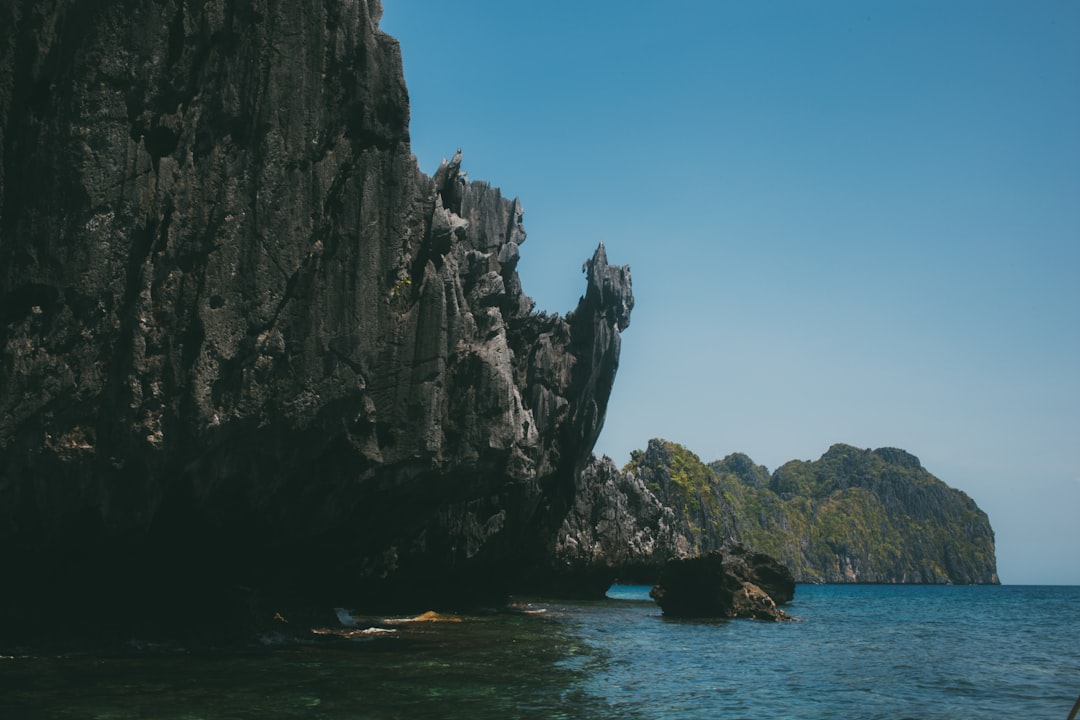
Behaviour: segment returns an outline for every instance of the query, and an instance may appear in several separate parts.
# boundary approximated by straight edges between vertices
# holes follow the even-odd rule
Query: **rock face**
[[[602,245],[585,265],[586,292],[566,317],[536,314],[515,273],[524,231],[522,205],[484,183],[465,181],[459,153],[431,178],[421,173],[409,149],[407,96],[397,42],[378,30],[378,0],[330,0],[314,4],[242,0],[132,0],[108,3],[14,0],[0,10],[0,561],[5,583],[1,609],[10,620],[70,599],[123,612],[166,598],[190,612],[223,597],[244,605],[302,588],[306,596],[417,604],[501,591],[523,559],[542,555],[564,519],[601,427],[633,301],[628,268],[609,265]]]
[[[634,451],[626,470],[636,475],[661,503],[672,508],[675,516],[675,527],[679,540],[679,550],[682,554],[699,555],[722,549],[736,538],[734,509],[720,493],[712,492],[713,475],[708,467],[695,455],[676,443],[651,440],[644,451]]]
[[[654,497],[635,474],[620,472],[609,457],[594,458],[578,473],[574,501],[561,526],[535,569],[538,574],[530,589],[567,597],[602,598],[614,580],[651,584],[656,581],[660,569],[668,559],[679,554],[679,539],[675,529],[675,514]]]
[[[925,470],[915,456],[894,448],[866,450],[836,444],[816,462],[789,461],[771,475],[744,455],[736,454],[708,466],[680,444],[653,439],[645,450],[636,452],[626,470],[638,476],[660,501],[674,510],[676,532],[686,538],[686,552],[701,554],[720,547],[734,539],[771,555],[790,568],[798,582],[829,582],[997,584],[994,537],[987,517],[966,494],[951,488]]]
[[[578,474],[575,499],[551,545],[536,566],[539,574],[532,587],[567,597],[601,598],[614,580],[647,584],[658,583],[651,593],[666,615],[681,617],[754,618],[764,620],[790,620],[777,606],[794,598],[795,580],[787,568],[774,558],[729,539],[720,541],[718,530],[707,534],[716,544],[703,551],[698,532],[687,537],[689,523],[684,508],[672,508],[662,503],[646,483],[649,474],[618,470],[609,458],[594,459]]]
[[[792,619],[776,605],[793,599],[795,586],[794,580],[785,567],[767,556],[747,550],[738,544],[721,551],[713,551],[705,555],[671,559],[665,564],[658,585],[653,588],[650,594],[666,615],[674,617],[700,617],[745,618],[773,621],[784,621]]]
[[[898,449],[863,450],[836,444],[817,462],[789,462],[772,474],[741,453],[708,465],[680,444],[653,439],[644,450],[632,452],[631,462],[620,472],[608,458],[591,463],[579,475],[576,499],[545,556],[547,572],[539,586],[561,589],[565,594],[600,597],[607,584],[618,578],[633,582],[655,583],[668,558],[696,557],[719,551],[727,557],[757,557],[762,569],[774,562],[800,582],[855,582],[997,584],[993,531],[986,516],[966,494],[950,488],[925,470],[915,456]],[[738,544],[759,552],[730,552]]]
[[[837,443],[816,461],[791,461],[775,470],[767,487],[743,495],[743,508],[758,508],[758,512],[737,512],[739,536],[784,560],[796,575],[809,581],[830,582],[998,584],[994,535],[988,517],[967,494],[948,486],[925,469],[916,456],[898,448],[861,449]],[[797,528],[801,540],[796,541],[791,531]],[[725,466],[721,463],[714,467],[722,474]],[[741,491],[732,483],[734,497]]]

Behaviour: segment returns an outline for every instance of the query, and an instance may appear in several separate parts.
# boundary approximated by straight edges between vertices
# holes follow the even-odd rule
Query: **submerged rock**
[[[794,596],[794,581],[781,565],[759,553],[752,553],[738,546],[733,546],[726,552],[714,551],[702,556],[670,559],[664,566],[659,583],[651,590],[650,595],[662,609],[666,616],[691,618],[698,617],[743,618],[773,621],[786,621],[792,619],[776,605],[788,601]]]
[[[465,179],[459,152],[430,178],[419,171],[409,146],[409,109],[398,43],[378,29],[378,0],[339,0],[311,5],[242,0],[173,0],[86,4],[13,1],[0,24],[0,569],[5,579],[0,624],[21,625],[33,614],[45,624],[75,597],[100,618],[233,618],[284,606],[279,600],[424,608],[502,596],[526,563],[542,556],[574,500],[573,489],[602,426],[633,299],[628,268],[609,265],[602,245],[585,264],[586,291],[575,309],[564,316],[535,313],[515,271],[525,237],[522,205],[488,184]]]

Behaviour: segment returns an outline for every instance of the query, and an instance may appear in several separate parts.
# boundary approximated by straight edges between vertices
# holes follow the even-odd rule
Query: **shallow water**
[[[539,614],[505,614],[463,617],[460,622],[388,624],[377,618],[358,618],[357,630],[376,623],[393,632],[344,638],[325,636],[217,650],[134,646],[125,650],[62,656],[34,655],[0,659],[0,718],[194,719],[255,718],[474,718],[902,718],[1013,717],[1065,719],[1080,688],[1080,587],[799,586],[789,612],[802,622],[770,624],[747,621],[677,621],[664,619],[642,587],[613,587],[608,601],[577,603],[532,602]]]

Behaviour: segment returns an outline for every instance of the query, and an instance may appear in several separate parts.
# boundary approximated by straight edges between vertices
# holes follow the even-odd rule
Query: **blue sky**
[[[580,266],[602,240],[612,263],[631,265],[637,305],[623,342],[622,362],[598,450],[622,465],[653,436],[681,442],[709,462],[739,450],[772,470],[789,459],[817,459],[832,443],[906,448],[940,479],[972,496],[992,519],[1003,583],[1080,583],[1080,3],[1069,1],[741,2],[678,0],[668,3],[385,0],[382,28],[400,40],[411,101],[413,150],[426,173],[461,146],[469,178],[487,180],[523,202],[527,235],[519,268],[525,290],[544,311],[570,311],[585,288]]]

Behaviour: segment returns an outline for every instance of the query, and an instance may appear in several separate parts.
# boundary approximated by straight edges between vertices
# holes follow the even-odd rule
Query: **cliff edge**
[[[0,571],[5,579],[0,620],[18,624],[72,602],[120,622],[150,604],[213,616],[222,606],[265,607],[282,599],[417,606],[497,595],[508,587],[522,562],[540,556],[565,517],[603,420],[633,299],[628,268],[609,265],[602,245],[585,265],[586,289],[576,309],[564,316],[536,313],[515,272],[525,234],[522,205],[485,183],[466,181],[459,152],[430,178],[420,172],[409,148],[407,95],[397,41],[378,30],[378,0],[331,0],[309,5],[250,0],[79,2],[15,0],[0,11],[0,417]]]

